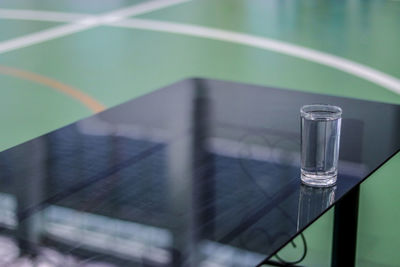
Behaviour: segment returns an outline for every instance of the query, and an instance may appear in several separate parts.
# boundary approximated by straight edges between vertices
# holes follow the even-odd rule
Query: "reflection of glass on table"
[[[334,203],[335,197],[336,186],[330,187],[312,187],[305,185],[301,185],[299,200],[298,214],[297,225],[297,229],[300,230],[309,224],[308,223],[320,215],[320,213],[332,204]]]

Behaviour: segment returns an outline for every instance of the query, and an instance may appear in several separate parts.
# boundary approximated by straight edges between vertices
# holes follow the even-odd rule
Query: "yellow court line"
[[[106,108],[104,105],[87,94],[75,88],[48,77],[42,75],[27,71],[5,66],[0,65],[0,74],[8,75],[11,76],[41,84],[53,89],[66,95],[78,101],[95,113],[102,111]]]

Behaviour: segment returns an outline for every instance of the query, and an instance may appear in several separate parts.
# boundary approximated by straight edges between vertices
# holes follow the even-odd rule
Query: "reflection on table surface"
[[[270,256],[324,212],[382,162],[398,150],[400,141],[398,127],[400,110],[398,106],[216,81],[195,79],[179,82],[169,87],[119,106],[23,144],[0,154],[0,256],[0,264],[48,264],[43,266],[167,266],[253,266]],[[313,190],[300,185],[299,156],[299,109],[304,103],[334,103],[344,109],[343,131],[340,156],[338,183],[334,188]],[[378,145],[374,141],[377,134],[384,137]],[[387,120],[377,120],[383,111]]]

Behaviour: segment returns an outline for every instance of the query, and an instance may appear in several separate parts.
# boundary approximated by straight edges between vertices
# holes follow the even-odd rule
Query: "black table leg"
[[[357,230],[359,195],[359,185],[355,187],[337,203],[335,207],[333,239],[332,254],[331,267],[347,266],[350,267],[355,266],[356,252]]]

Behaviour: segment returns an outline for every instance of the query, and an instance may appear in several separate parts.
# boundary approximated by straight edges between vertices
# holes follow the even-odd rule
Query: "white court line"
[[[53,28],[4,42],[0,42],[0,54],[20,48],[53,39],[70,34],[101,25],[106,25],[129,28],[149,30],[179,34],[229,42],[236,43],[271,51],[300,58],[334,68],[353,75],[383,87],[387,89],[400,94],[400,81],[399,79],[367,66],[334,55],[280,41],[246,34],[194,25],[138,19],[129,19],[120,21],[126,17],[142,14],[166,7],[185,2],[189,0],[160,0],[156,1],[146,2],[137,5],[117,10],[98,16],[59,12],[26,10],[13,10],[7,14],[8,9],[0,9],[0,18],[31,19],[50,21],[54,18],[54,21],[75,21],[73,23]],[[59,15],[58,19],[55,15]]]
[[[119,9],[96,16],[87,15],[89,16],[77,20],[73,23],[55,27],[6,41],[0,43],[0,54],[21,48],[36,44],[85,30],[101,25],[119,20],[129,16],[137,15],[146,13],[189,1],[187,0],[154,0],[145,2],[128,7]]]
[[[245,45],[275,52],[299,58],[328,66],[353,75],[388,89],[396,93],[400,94],[400,79],[394,77],[375,69],[337,56],[300,46],[277,40],[230,31],[187,24],[141,19],[128,19],[126,20],[109,23],[107,25],[122,27],[172,33],[230,42]]]
[[[0,19],[7,19],[30,20],[38,21],[61,22],[73,22],[85,18],[89,16],[88,14],[70,13],[61,12],[47,11],[28,10],[16,9],[4,9],[0,8]]]
[[[8,41],[0,42],[0,54],[21,48],[29,46],[60,37],[94,27],[93,25],[87,24],[69,24],[67,25],[59,26],[35,33],[16,38]]]

